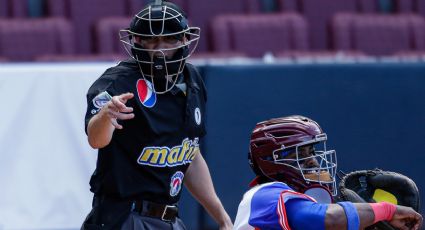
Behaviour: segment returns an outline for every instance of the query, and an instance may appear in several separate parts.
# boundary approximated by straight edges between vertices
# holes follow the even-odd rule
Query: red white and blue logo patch
[[[96,108],[100,109],[107,103],[112,99],[112,96],[106,91],[104,91],[100,93],[92,100],[93,104]]]
[[[174,196],[178,195],[181,189],[184,176],[184,175],[181,171],[177,171],[171,178],[170,187],[170,196],[174,197]]]
[[[151,82],[148,81],[144,79],[139,79],[137,82],[137,91],[140,102],[146,107],[150,108],[154,106],[156,102],[156,95],[154,91],[152,90],[153,88]]]
[[[106,91],[100,93],[92,100],[94,107],[97,109],[92,109],[91,112],[93,115],[100,111],[100,109],[106,105],[112,98],[112,96]]]

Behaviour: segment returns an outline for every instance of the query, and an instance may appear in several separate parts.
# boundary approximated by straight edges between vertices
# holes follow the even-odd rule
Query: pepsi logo
[[[156,102],[156,95],[154,91],[152,90],[153,88],[151,82],[148,81],[144,79],[139,79],[137,82],[137,89],[138,97],[141,103],[146,107],[150,108],[154,106]]]

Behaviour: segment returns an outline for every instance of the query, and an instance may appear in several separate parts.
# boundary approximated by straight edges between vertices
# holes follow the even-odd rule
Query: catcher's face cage
[[[333,196],[337,195],[336,182],[336,173],[337,165],[336,150],[327,150],[326,145],[327,135],[324,133],[315,136],[312,140],[303,142],[293,146],[287,147],[283,146],[279,149],[273,151],[273,163],[296,169],[307,183],[314,183],[328,188],[331,192]],[[314,146],[313,150],[309,155],[300,149],[307,146]],[[288,153],[288,149],[295,150],[295,157],[285,158]],[[315,164],[309,164],[306,162],[310,162],[315,160]]]
[[[138,62],[143,78],[152,82],[152,90],[158,94],[162,94],[171,90],[176,84],[179,74],[183,72],[186,59],[190,57],[196,48],[200,37],[200,27],[189,27],[185,17],[177,10],[165,5],[158,6],[152,5],[138,13],[133,20],[135,25],[141,25],[142,29],[138,31],[133,28],[123,29],[119,31],[120,40],[129,56]],[[135,36],[144,39],[151,39],[157,37],[174,37],[179,39],[179,42],[174,46],[170,48],[166,48],[150,49],[142,46],[135,41]],[[164,82],[165,79],[165,85],[160,90],[155,87],[155,82]],[[170,53],[174,54],[171,58],[166,55]]]

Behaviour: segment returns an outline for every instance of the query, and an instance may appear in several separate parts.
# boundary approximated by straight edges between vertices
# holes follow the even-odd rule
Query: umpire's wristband
[[[338,202],[337,204],[343,207],[347,220],[347,230],[358,230],[360,226],[360,221],[357,210],[353,203],[351,202]]]

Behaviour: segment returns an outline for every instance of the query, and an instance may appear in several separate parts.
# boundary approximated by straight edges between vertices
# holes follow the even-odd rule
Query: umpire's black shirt
[[[96,169],[92,176],[90,183],[92,192],[99,195],[121,198],[134,198],[147,200],[159,203],[172,204],[179,200],[185,172],[199,149],[199,139],[205,135],[204,115],[205,111],[206,93],[204,83],[195,68],[190,64],[186,64],[183,74],[187,89],[185,93],[176,87],[164,94],[155,94],[147,86],[151,83],[143,79],[136,62],[129,60],[107,70],[90,88],[87,95],[88,106],[85,119],[86,130],[89,121],[111,97],[129,92],[134,93],[134,97],[125,104],[134,109],[135,118],[118,122],[123,125],[123,129],[114,131],[111,142],[106,147],[99,149]]]

